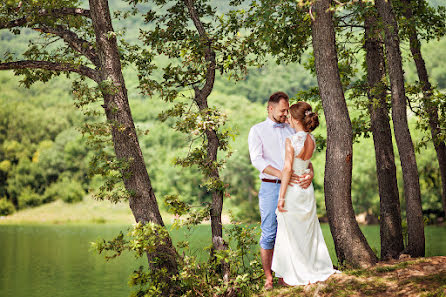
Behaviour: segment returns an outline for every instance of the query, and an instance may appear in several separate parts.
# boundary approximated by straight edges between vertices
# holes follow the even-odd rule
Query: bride
[[[276,212],[278,225],[274,253],[272,263],[272,269],[279,278],[279,283],[290,285],[303,285],[325,280],[332,274],[337,272],[333,267],[322,233],[317,216],[313,185],[305,189],[298,186],[288,186],[290,176],[293,171],[298,175],[304,174],[315,150],[315,140],[313,135],[309,133],[319,125],[318,117],[307,102],[298,102],[289,108],[290,116],[289,120],[290,124],[297,132],[286,139],[285,150],[285,162],[282,174],[282,181],[279,195],[278,206]]]

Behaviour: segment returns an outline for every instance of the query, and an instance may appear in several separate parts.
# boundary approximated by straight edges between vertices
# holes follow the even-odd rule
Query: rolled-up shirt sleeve
[[[265,168],[269,165],[263,156],[263,148],[262,143],[260,137],[253,127],[251,129],[248,136],[248,140],[249,150],[251,161],[254,167],[256,168],[262,173]]]

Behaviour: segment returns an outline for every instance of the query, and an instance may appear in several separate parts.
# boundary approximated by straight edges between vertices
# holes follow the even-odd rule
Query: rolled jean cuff
[[[264,240],[262,242],[262,238],[261,238],[259,243],[261,248],[265,250],[270,250],[274,248],[275,240],[275,238],[272,242]]]

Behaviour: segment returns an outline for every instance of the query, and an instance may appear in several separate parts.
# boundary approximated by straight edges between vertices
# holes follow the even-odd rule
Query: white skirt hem
[[[289,277],[280,275],[280,272],[273,270],[275,272],[275,276],[279,278],[283,278],[283,281],[288,285],[293,286],[306,285],[325,281],[331,276],[334,274],[341,273],[341,272],[337,270],[333,270],[333,271],[329,273],[316,276],[313,275],[313,277],[305,282],[293,282],[295,281],[289,279]]]

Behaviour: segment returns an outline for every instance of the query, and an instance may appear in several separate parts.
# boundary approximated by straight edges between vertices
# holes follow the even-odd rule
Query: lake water
[[[0,225],[0,297],[49,297],[69,297],[90,296],[101,297],[128,296],[131,291],[127,284],[128,278],[132,271],[141,265],[145,265],[145,259],[136,259],[130,255],[124,255],[107,263],[102,256],[90,250],[90,243],[100,238],[110,239],[118,234],[120,230],[126,230],[128,226],[110,225],[42,225],[36,226],[28,225],[16,226]],[[446,227],[434,227],[428,226],[426,230],[426,251],[428,256],[441,255],[446,255]],[[198,230],[191,236],[190,241],[194,243],[197,250],[210,244],[210,226],[200,226]],[[379,250],[379,230],[377,226],[366,226],[363,230],[371,245],[375,250]],[[322,228],[333,259],[334,251],[328,227],[325,223]],[[171,236],[178,240],[184,236],[181,231],[175,231]]]

